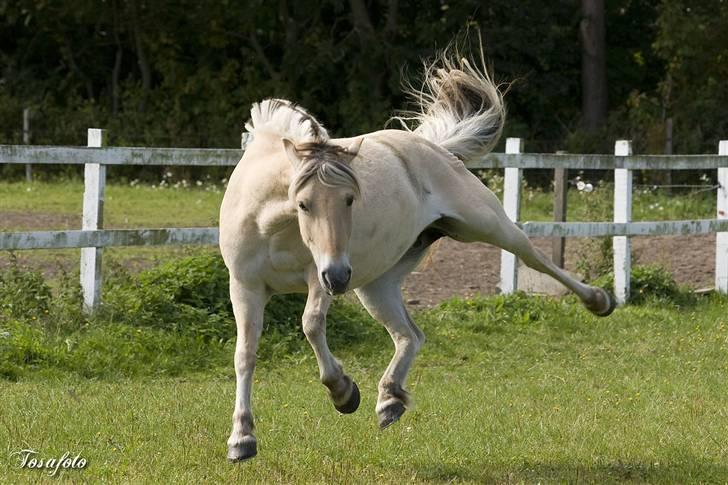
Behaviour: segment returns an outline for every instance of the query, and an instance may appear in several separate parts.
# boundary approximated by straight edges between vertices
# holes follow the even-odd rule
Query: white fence
[[[519,222],[521,176],[523,169],[552,168],[615,170],[613,222],[525,222],[520,225],[529,236],[564,237],[589,237],[612,236],[614,243],[615,294],[620,304],[628,301],[631,258],[630,236],[717,233],[715,282],[717,291],[728,293],[728,141],[720,141],[718,155],[632,155],[631,142],[622,140],[616,142],[614,155],[542,154],[522,153],[523,140],[510,137],[506,142],[506,153],[492,153],[467,167],[471,169],[504,168],[504,206],[509,217]],[[72,231],[0,232],[0,250],[82,248],[81,263],[81,281],[86,309],[93,310],[100,303],[102,248],[114,246],[218,244],[218,231],[216,227],[202,228],[125,229],[102,230],[106,165],[235,166],[242,156],[242,149],[194,149],[105,147],[105,130],[88,129],[88,147],[0,146],[0,163],[33,164],[85,164],[85,183],[82,230]],[[646,222],[631,222],[632,170],[665,170],[718,169],[717,219]],[[500,291],[508,294],[518,288],[517,260],[512,254],[502,251]]]

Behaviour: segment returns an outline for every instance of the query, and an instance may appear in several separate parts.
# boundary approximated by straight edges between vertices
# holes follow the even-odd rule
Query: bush
[[[670,301],[680,304],[686,304],[694,302],[695,297],[689,290],[680,287],[673,278],[670,272],[660,265],[637,265],[632,268],[630,282],[630,303],[638,305],[654,300]],[[614,273],[612,272],[594,281],[596,285],[612,292],[614,287]]]
[[[13,259],[11,267],[5,272],[0,274],[0,315],[7,317],[16,317],[25,316],[36,319],[48,313],[51,300],[51,290],[40,274],[20,270]]]
[[[220,256],[215,254],[202,254],[171,261],[133,276],[117,265],[105,283],[102,307],[92,317],[81,311],[81,296],[77,275],[62,274],[57,290],[53,292],[41,274],[22,270],[15,265],[0,274],[0,378],[17,379],[30,371],[56,369],[91,377],[115,377],[156,374],[174,375],[191,370],[200,370],[220,365],[230,368],[236,327],[228,294],[228,273]],[[305,304],[304,295],[281,295],[273,298],[266,307],[264,333],[259,350],[261,360],[280,360],[303,351],[311,353],[301,328],[301,317]],[[329,312],[328,337],[332,346],[340,348],[387,337],[379,325],[366,324],[370,319],[362,309],[342,299],[336,299]]]

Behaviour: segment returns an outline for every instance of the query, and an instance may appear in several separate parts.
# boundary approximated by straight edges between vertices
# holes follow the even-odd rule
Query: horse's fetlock
[[[254,420],[251,411],[236,411],[233,415],[233,428],[237,431],[242,435],[247,435],[252,434],[255,427],[254,424]]]

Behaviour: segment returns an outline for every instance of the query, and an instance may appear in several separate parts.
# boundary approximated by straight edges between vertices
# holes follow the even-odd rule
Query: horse
[[[322,124],[305,109],[285,99],[268,99],[253,105],[245,127],[251,140],[230,178],[220,209],[220,250],[230,274],[230,295],[237,327],[235,354],[236,391],[231,435],[228,440],[228,460],[235,462],[255,457],[257,448],[251,403],[251,395],[257,347],[262,332],[264,308],[273,294],[308,293],[302,320],[303,331],[317,359],[321,379],[337,412],[344,414],[356,412],[360,402],[360,390],[328,348],[326,334],[326,313],[334,297],[352,289],[366,310],[385,327],[394,342],[394,354],[378,385],[378,398],[375,410],[381,429],[397,422],[412,402],[404,384],[409,370],[426,337],[412,319],[403,301],[401,285],[405,277],[421,262],[438,239],[446,236],[462,242],[484,241],[513,253],[527,265],[556,279],[579,297],[586,308],[597,315],[608,316],[615,308],[615,298],[604,290],[584,284],[568,275],[532,246],[524,232],[508,218],[497,197],[464,165],[490,151],[499,139],[505,120],[504,97],[485,67],[481,50],[480,65],[447,49],[425,64],[422,88],[406,88],[418,107],[393,118],[402,123],[402,129],[387,129],[349,138],[331,138]]]

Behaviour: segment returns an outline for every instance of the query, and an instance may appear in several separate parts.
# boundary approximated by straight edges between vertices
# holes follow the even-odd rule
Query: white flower
[[[587,183],[584,187],[584,191],[587,192],[592,192],[594,188],[592,184],[591,183]]]
[[[583,181],[579,180],[576,185],[576,186],[579,191],[583,191],[585,189],[586,185]]]

